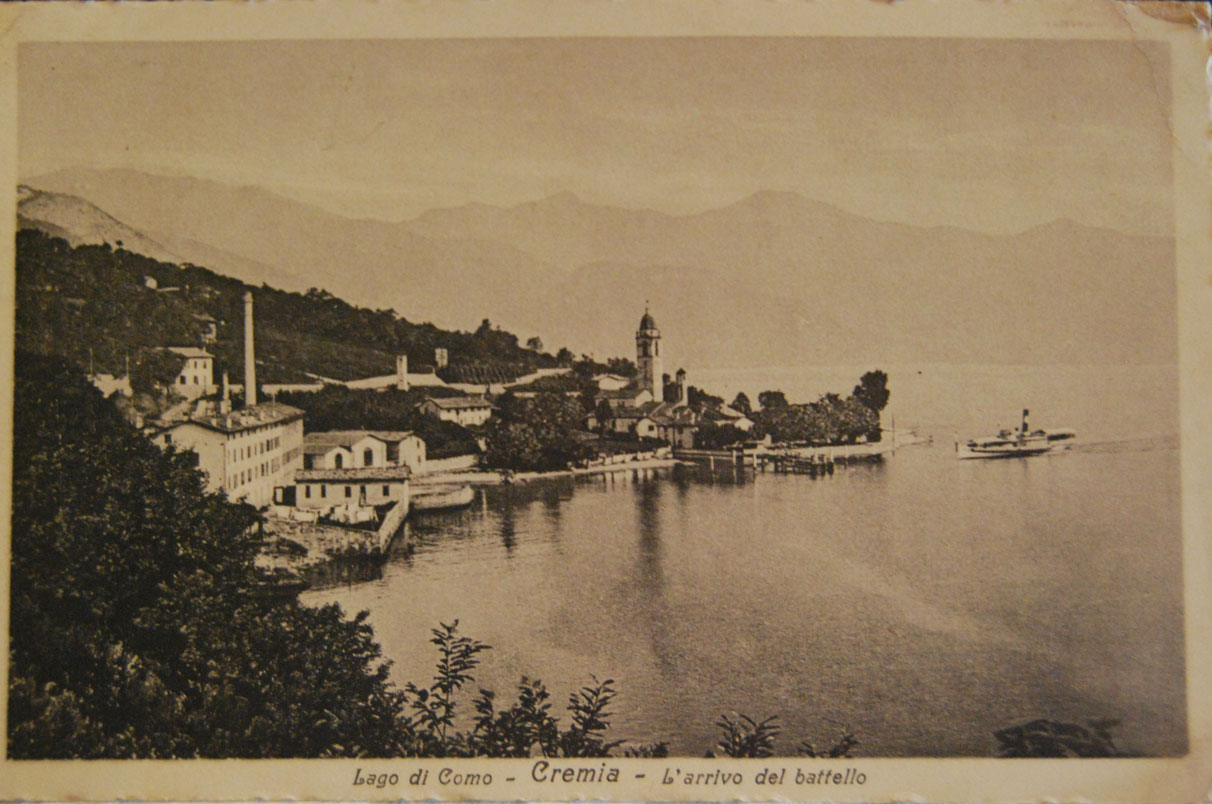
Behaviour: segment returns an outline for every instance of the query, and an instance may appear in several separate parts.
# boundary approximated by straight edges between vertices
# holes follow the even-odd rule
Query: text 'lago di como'
[[[520,782],[611,784],[634,780],[643,781],[658,775],[618,767],[607,763],[570,765],[537,759],[530,767],[528,774],[510,775],[513,766],[495,767],[487,764],[481,767],[460,767],[422,768],[397,772],[384,769],[356,767],[352,786],[381,789],[394,788],[402,784],[414,787],[436,784],[443,787],[482,787]],[[764,767],[758,770],[736,770],[719,767],[708,769],[685,769],[665,765],[659,775],[659,784],[667,786],[739,786],[745,784],[780,786],[822,786],[841,787],[867,784],[867,774],[854,767]]]

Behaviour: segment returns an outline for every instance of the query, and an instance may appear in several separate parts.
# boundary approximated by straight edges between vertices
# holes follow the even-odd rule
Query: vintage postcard
[[[1206,3],[1066,2],[570,2],[42,4],[0,8],[0,143],[5,148],[3,334],[2,624],[5,652],[0,800],[1206,801],[1212,788],[1212,404],[1212,270]]]

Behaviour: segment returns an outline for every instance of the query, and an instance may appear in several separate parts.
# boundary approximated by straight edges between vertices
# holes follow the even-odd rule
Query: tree
[[[752,412],[751,404],[747,395],[743,392],[738,392],[730,406],[736,410],[747,415]]]
[[[132,390],[139,393],[157,395],[176,390],[173,383],[186,364],[186,358],[164,349],[147,349],[142,352],[131,367],[130,378]]]
[[[1115,745],[1112,732],[1119,724],[1119,720],[1107,719],[1090,721],[1086,726],[1043,719],[1038,720],[999,730],[994,733],[999,743],[996,756],[1003,758],[1061,758],[1065,757],[1098,758],[1126,756]]]
[[[778,390],[768,390],[759,393],[758,398],[759,406],[764,410],[769,410],[786,407],[788,403],[783,392]]]
[[[694,434],[694,448],[699,449],[721,449],[746,440],[750,437],[748,433],[730,424],[724,424],[713,426],[702,426]]]
[[[604,436],[610,431],[611,426],[611,422],[614,416],[614,412],[608,400],[604,398],[597,403],[594,411],[594,415],[598,424],[599,433]]]
[[[311,608],[266,594],[266,579],[252,562],[259,547],[257,511],[207,492],[190,454],[161,450],[124,423],[115,409],[65,361],[18,352],[16,357],[8,736],[10,758],[389,756],[407,751],[402,694],[392,686],[364,615],[347,621],[336,607]]]
[[[568,464],[592,456],[593,450],[577,438],[585,413],[578,399],[566,397],[562,393],[540,392],[532,399],[519,399],[507,393],[498,400],[498,411],[487,427],[485,461],[492,468],[538,471],[564,469]]]
[[[890,398],[890,392],[887,388],[887,374],[880,370],[875,370],[865,373],[860,379],[860,384],[854,388],[852,396],[866,407],[877,413],[881,412],[886,406]]]

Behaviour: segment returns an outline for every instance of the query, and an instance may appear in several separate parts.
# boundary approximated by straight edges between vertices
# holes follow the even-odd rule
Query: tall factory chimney
[[[254,337],[253,304],[253,297],[251,291],[246,291],[243,297],[244,309],[244,381],[245,407],[251,407],[257,404]]]
[[[407,354],[399,354],[396,360],[396,385],[398,390],[405,391],[409,390],[408,365]]]

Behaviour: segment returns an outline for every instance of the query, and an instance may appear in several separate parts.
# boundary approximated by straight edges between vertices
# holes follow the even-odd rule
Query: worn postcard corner
[[[9,4],[0,9],[0,142],[12,191],[0,204],[8,235],[0,297],[0,457],[2,800],[287,801],[1201,802],[1212,788],[1212,497],[1212,322],[1207,4],[1118,2],[616,3],[501,0],[497,3]]]

